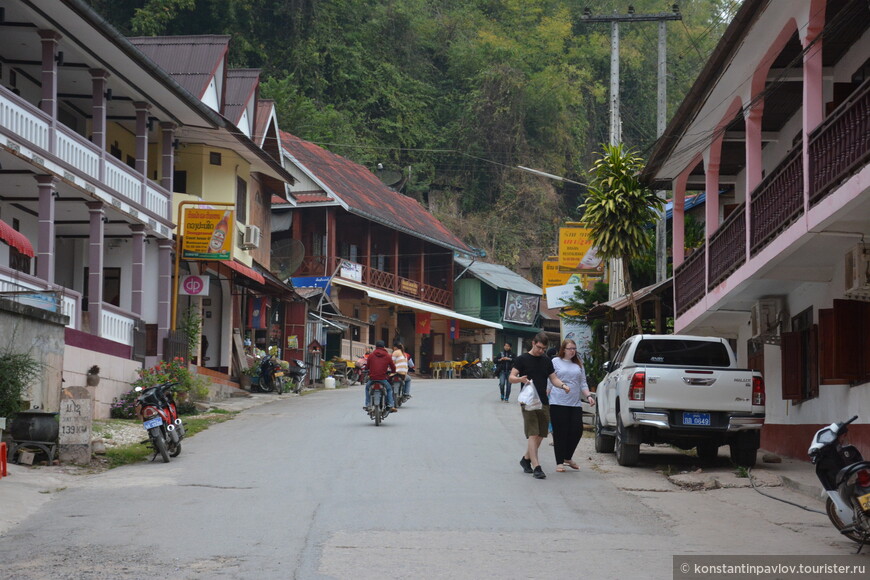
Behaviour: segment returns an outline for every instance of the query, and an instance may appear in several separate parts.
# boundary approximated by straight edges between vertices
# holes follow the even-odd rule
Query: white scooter
[[[842,445],[839,440],[848,432],[848,425],[858,419],[857,415],[847,421],[833,424],[818,431],[813,438],[808,454],[816,468],[816,473],[827,494],[826,511],[832,523],[843,535],[860,544],[858,552],[870,541],[870,462],[864,460],[858,449],[851,445]]]

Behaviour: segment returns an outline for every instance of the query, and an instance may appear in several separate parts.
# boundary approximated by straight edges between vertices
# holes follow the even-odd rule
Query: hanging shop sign
[[[182,258],[190,260],[231,260],[233,241],[232,233],[235,231],[233,210],[192,208],[187,210],[184,215]]]
[[[181,282],[179,286],[179,294],[191,296],[204,296],[209,294],[209,283],[210,277],[208,276],[188,275],[181,278]]]

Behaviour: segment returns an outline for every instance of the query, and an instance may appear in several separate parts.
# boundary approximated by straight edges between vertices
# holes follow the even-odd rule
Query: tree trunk
[[[638,306],[633,295],[633,287],[629,271],[629,262],[627,256],[622,256],[623,274],[625,282],[626,291],[628,295],[630,306],[634,320],[637,335],[638,334],[642,333],[641,319]],[[628,328],[626,328],[627,333],[628,335]]]

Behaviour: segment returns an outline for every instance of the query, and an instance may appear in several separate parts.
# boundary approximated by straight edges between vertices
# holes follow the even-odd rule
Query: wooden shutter
[[[803,347],[802,332],[786,332],[781,334],[782,366],[782,400],[802,400],[802,386],[803,378],[802,373]]]
[[[814,398],[819,396],[819,361],[818,356],[819,334],[818,325],[813,325],[808,331],[808,348],[805,354],[808,378],[807,381],[807,393],[809,398]]]
[[[821,309],[818,311],[819,317],[818,331],[819,347],[818,353],[819,359],[819,371],[822,384],[841,384],[847,381],[835,375],[834,346],[834,309]]]
[[[863,330],[862,326],[864,319],[864,303],[856,301],[834,299],[834,338],[833,342],[834,374],[838,377],[856,384],[863,375],[862,355],[864,350]]]

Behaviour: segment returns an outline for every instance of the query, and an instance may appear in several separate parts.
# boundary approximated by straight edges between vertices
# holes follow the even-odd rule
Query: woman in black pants
[[[591,406],[595,401],[590,392],[582,363],[578,357],[576,343],[572,340],[568,339],[563,341],[553,361],[556,374],[561,381],[570,387],[570,391],[566,392],[548,385],[548,392],[557,472],[565,472],[567,467],[579,469],[578,464],[572,458],[581,437],[583,428],[581,400],[587,400]]]

